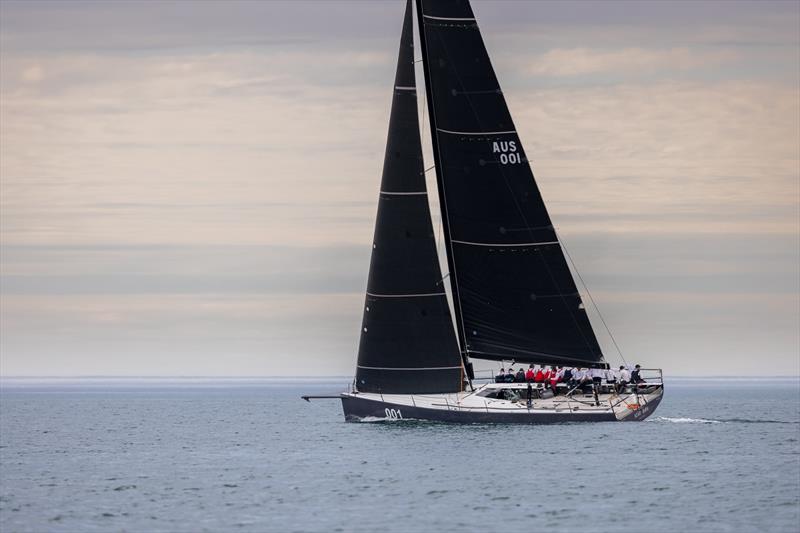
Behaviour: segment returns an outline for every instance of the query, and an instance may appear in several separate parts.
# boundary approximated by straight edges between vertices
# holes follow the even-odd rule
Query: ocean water
[[[93,380],[80,382],[5,380],[0,387],[0,532],[31,531],[168,531],[363,532],[504,531],[797,532],[800,528],[800,385],[797,380],[667,381],[666,397],[654,416],[644,423],[569,424],[537,427],[479,425],[463,426],[414,422],[344,423],[339,400],[300,401],[300,393],[333,394],[345,387],[343,381],[219,380]]]

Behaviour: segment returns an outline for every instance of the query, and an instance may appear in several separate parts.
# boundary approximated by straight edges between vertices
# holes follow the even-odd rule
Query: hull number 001
[[[401,419],[403,418],[400,410],[398,409],[392,409],[386,408],[385,411],[386,418],[391,419]]]

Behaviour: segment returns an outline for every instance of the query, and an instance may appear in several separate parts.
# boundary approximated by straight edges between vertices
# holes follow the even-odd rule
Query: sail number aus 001
[[[517,164],[522,162],[522,157],[517,150],[517,146],[515,141],[494,141],[492,150],[494,154],[498,154],[499,161],[502,165],[513,164]]]
[[[398,409],[394,409],[386,408],[385,411],[386,418],[391,419],[403,419],[401,411]]]

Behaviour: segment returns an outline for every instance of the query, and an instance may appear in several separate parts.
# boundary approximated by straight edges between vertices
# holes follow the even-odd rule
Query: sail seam
[[[461,369],[461,366],[431,367],[399,367],[401,368],[393,367],[375,367],[369,366],[357,365],[357,367],[362,369],[379,370],[391,370],[414,371],[425,371],[429,370],[450,369]]]
[[[476,21],[476,19],[474,18],[465,18],[447,17],[443,17],[431,16],[423,14],[423,17],[426,18],[434,20],[458,21]]]
[[[460,244],[476,246],[497,247],[505,247],[526,246],[549,245],[555,245],[560,243],[557,241],[536,242],[516,243],[482,243],[466,241],[456,240],[451,239],[451,243],[452,242]]]
[[[416,297],[437,296],[445,295],[445,292],[426,293],[408,294],[379,294],[368,292],[366,294],[373,297],[390,298]]]
[[[501,131],[479,132],[469,132],[455,131],[443,129],[436,127],[437,131],[444,133],[460,135],[489,135],[512,134],[516,134],[516,130]]]
[[[427,195],[427,191],[405,192],[398,192],[380,191],[380,194],[391,195]]]
[[[416,91],[416,87],[412,86],[395,86],[395,90],[405,90]]]

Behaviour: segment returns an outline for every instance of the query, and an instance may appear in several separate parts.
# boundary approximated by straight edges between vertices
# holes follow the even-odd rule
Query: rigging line
[[[574,325],[590,352],[594,355],[594,349],[578,321],[571,307],[567,301],[564,293],[561,289],[551,269],[547,262],[547,259],[543,256],[542,251],[537,248],[535,251],[541,262],[544,266],[551,280],[558,291],[561,301],[568,313]],[[588,324],[591,331],[591,323]],[[602,357],[602,350],[600,354]]]
[[[595,351],[594,348],[587,338],[576,317],[565,298],[556,280],[554,275],[539,249],[537,254],[545,268],[551,281],[562,295],[561,300],[581,338],[588,349],[594,355]],[[514,193],[509,179],[502,166],[498,166],[500,173],[514,203],[516,210],[525,223],[526,227],[530,227],[530,224]],[[533,185],[535,190],[538,194],[548,218],[550,220],[549,214],[545,206],[531,169],[531,175],[533,179]],[[481,126],[478,114],[470,98],[467,98],[468,105],[475,119]],[[441,39],[443,49],[449,61],[451,59],[451,53],[444,39]],[[465,86],[457,70],[453,67],[452,71],[463,88]],[[491,60],[481,36],[481,43],[489,64],[491,65]],[[499,80],[495,74],[495,79],[498,90],[500,87]],[[501,90],[500,94],[504,104],[508,107]],[[508,109],[509,117],[513,126],[513,119]],[[521,140],[518,134],[517,135],[521,145]],[[533,237],[532,231],[528,233]],[[512,130],[516,135],[516,129]],[[466,343],[466,332],[464,335]],[[475,26],[478,27],[476,20]],[[591,331],[591,322],[589,326]],[[600,353],[602,358],[602,349]],[[552,227],[552,219],[550,222]]]
[[[588,296],[593,306],[597,312],[605,329],[609,335],[613,344],[624,364],[628,364],[611,331],[606,322],[589,289],[587,284],[584,281],[568,250],[565,242],[561,236],[557,233],[555,227],[553,229],[561,243],[561,246],[580,281],[586,290]]]
[[[435,212],[439,212],[438,221],[437,238],[435,242],[437,250],[437,261],[440,261],[440,255],[442,251],[442,242],[443,238],[442,233],[442,226],[441,209],[431,210],[431,213]],[[427,91],[424,91],[422,98],[423,99],[422,106],[422,119],[419,124],[419,125],[422,130],[422,137],[424,138],[426,128],[424,128],[427,105]],[[435,169],[435,164],[423,170],[423,175],[427,174],[430,170]],[[441,283],[449,275],[449,271],[437,284]],[[427,178],[426,180],[426,190],[427,188]],[[421,62],[422,58],[418,61]]]
[[[435,238],[436,254],[437,263],[441,264],[440,255],[442,251],[442,227],[441,210],[435,210],[430,209],[431,214],[435,212],[439,212],[438,221],[438,227],[437,232],[438,238]],[[422,117],[419,123],[419,127],[421,128],[421,146],[424,139],[426,129],[424,126],[427,107],[427,91],[424,91],[422,95],[422,107],[421,111]],[[423,170],[423,176],[426,182],[426,190],[428,189],[427,178],[426,174],[431,170],[435,168],[435,164]],[[437,282],[437,286],[444,281],[449,274],[449,272]],[[421,59],[414,61],[415,64],[423,61],[422,57]],[[423,157],[423,165],[424,163],[424,155]]]
[[[438,218],[437,241],[438,246],[437,247],[437,261],[439,258],[439,254],[441,254],[441,247],[443,239],[442,230],[442,220],[441,215]],[[446,279],[443,276],[442,280]],[[449,271],[448,274],[449,276]]]

